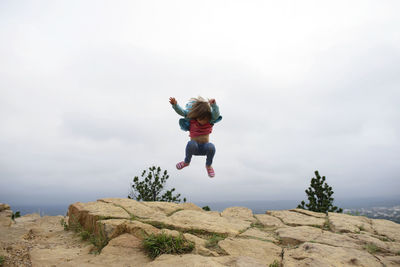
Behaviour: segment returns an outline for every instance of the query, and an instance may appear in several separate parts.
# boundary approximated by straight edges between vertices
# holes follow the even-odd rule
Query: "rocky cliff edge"
[[[11,221],[12,212],[8,205],[0,204],[0,254],[6,266],[188,266],[359,266],[400,266],[400,225],[390,221],[336,213],[322,214],[299,209],[288,210],[268,211],[264,214],[253,214],[250,209],[242,207],[227,208],[223,212],[205,211],[192,203],[139,202],[130,199],[114,198],[107,198],[92,202],[84,203],[78,202],[70,205],[67,216],[40,216],[36,214],[26,215]],[[182,237],[195,245],[191,254],[163,254],[152,260],[143,249],[142,240],[152,234],[156,235],[161,233]],[[90,233],[96,242],[82,241],[83,233]],[[78,233],[64,230],[73,226],[79,227]],[[102,243],[100,254],[92,243]]]

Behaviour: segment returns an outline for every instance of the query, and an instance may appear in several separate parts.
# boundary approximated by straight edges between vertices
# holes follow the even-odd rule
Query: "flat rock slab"
[[[231,256],[244,256],[256,259],[261,262],[267,265],[267,266],[275,261],[275,260],[280,262],[281,258],[282,248],[276,245],[271,242],[267,242],[258,240],[237,238],[226,238],[217,244]]]
[[[186,232],[194,231],[208,233],[215,233],[227,235],[238,235],[242,231],[248,228],[251,224],[251,222],[242,220],[232,217],[223,217],[218,215],[218,214],[200,211],[190,210],[182,210],[175,213],[170,216],[154,220],[158,223],[164,224],[169,227]]]
[[[239,237],[248,238],[258,239],[264,241],[278,242],[274,233],[257,229],[258,228],[251,228],[239,235]]]
[[[316,239],[322,234],[322,230],[314,227],[306,226],[299,226],[295,227],[291,227],[281,228],[277,230],[276,231],[277,235],[279,236],[283,245],[297,245],[304,242],[311,241]]]
[[[323,231],[323,233],[314,240],[315,242],[333,246],[347,248],[351,248],[358,249],[362,250],[364,246],[359,240],[347,235],[348,234],[340,234],[334,233],[327,231]]]
[[[379,260],[372,255],[365,251],[349,248],[335,247],[327,245],[314,243],[303,243],[299,248],[284,251],[283,266],[288,267],[317,266],[325,266],[329,267],[344,266],[383,267]]]
[[[159,214],[164,214],[165,216],[164,212],[160,212],[156,207],[150,207],[149,205],[145,205],[143,202],[139,202],[131,199],[113,198],[104,198],[97,201],[109,204],[111,206],[115,206],[125,210],[128,214],[141,218],[149,218],[153,216],[158,213]],[[165,209],[168,210],[174,210],[178,208],[172,209],[170,209],[170,205],[167,204]]]
[[[283,211],[267,211],[267,214],[278,218],[282,220],[284,224],[291,226],[323,226],[325,222],[325,219],[317,217],[315,217],[301,213],[293,211],[285,210],[281,210]]]
[[[366,231],[372,233],[374,233],[374,229],[372,227],[371,223],[371,219],[361,216],[356,216],[345,214],[337,213],[333,213],[329,212],[328,215],[329,222],[331,230],[335,232],[349,232],[356,233],[362,231]]]
[[[379,235],[384,236],[395,241],[400,242],[400,224],[395,223],[391,221],[380,219],[374,219],[376,220],[372,220],[372,227]]]
[[[245,256],[225,256],[223,257],[214,258],[216,259],[214,260],[226,266],[233,267],[263,267],[270,266],[257,259],[251,257]]]
[[[386,267],[396,267],[400,266],[400,256],[378,256],[378,257],[384,265]]]
[[[298,209],[290,209],[292,210],[288,210],[291,211],[296,212],[310,216],[317,217],[317,218],[321,218],[325,219],[326,218],[326,214],[325,213],[309,211],[310,210]]]
[[[250,209],[243,207],[228,207],[230,208],[226,208],[221,214],[222,217],[232,217],[243,220],[253,222],[257,221],[256,220],[253,215],[252,211]]]
[[[270,215],[264,214],[258,214],[254,215],[261,224],[266,227],[281,227],[285,226],[281,220],[280,219]]]
[[[154,261],[142,266],[149,267],[205,267],[225,267],[227,266],[220,263],[213,257],[207,257],[199,255],[192,254],[176,255],[170,255],[164,254],[157,257]]]

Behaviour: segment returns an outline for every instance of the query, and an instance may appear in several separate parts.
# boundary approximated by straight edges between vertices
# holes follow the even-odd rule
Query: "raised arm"
[[[172,106],[172,107],[176,112],[178,114],[184,117],[186,117],[187,113],[187,111],[180,107],[177,102],[175,98],[170,96],[169,101]]]
[[[210,99],[209,102],[211,106],[211,123],[215,123],[221,120],[222,118],[222,116],[220,116],[219,108],[217,104],[216,103],[215,99]]]

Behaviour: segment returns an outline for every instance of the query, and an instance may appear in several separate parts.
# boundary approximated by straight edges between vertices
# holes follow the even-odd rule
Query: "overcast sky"
[[[333,186],[335,199],[356,197],[385,196],[400,197],[400,67],[400,1],[394,1],[168,1],[0,1],[0,203],[68,203],[89,201],[104,197],[126,197],[133,177],[153,164],[169,171],[168,188],[173,187],[190,201],[306,199],[305,191],[316,169],[327,178],[328,185]],[[205,157],[194,157],[190,167],[177,171],[174,164],[183,160],[188,133],[180,130],[177,115],[167,100],[173,95],[183,107],[190,97],[215,98],[224,120],[215,125],[210,138],[217,150],[213,165],[217,176],[210,180],[205,169]]]

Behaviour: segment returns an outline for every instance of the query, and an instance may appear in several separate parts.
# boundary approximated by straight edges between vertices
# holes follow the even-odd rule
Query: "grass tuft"
[[[371,243],[367,244],[364,247],[369,253],[374,254],[380,251],[380,250],[375,244]]]
[[[60,222],[66,232],[67,231],[71,230],[73,231],[79,235],[83,241],[85,241],[89,240],[96,248],[92,253],[97,254],[99,254],[104,247],[108,244],[108,240],[105,235],[103,231],[102,231],[97,235],[92,232],[89,231],[84,229],[78,220],[72,215],[70,222],[70,224],[67,224],[64,219],[61,219]],[[102,229],[101,226],[100,229]]]
[[[206,248],[216,248],[218,246],[218,242],[226,238],[225,237],[225,236],[220,235],[216,234],[212,234],[207,241],[205,245]]]
[[[265,228],[264,227],[264,225],[260,222],[257,220],[256,222],[252,223],[251,223],[250,227],[261,229]]]
[[[322,227],[323,230],[331,230],[331,225],[329,220],[327,216],[325,219],[325,221]]]
[[[194,248],[194,243],[185,239],[181,233],[178,237],[173,237],[172,235],[168,235],[163,233],[156,235],[152,234],[144,239],[142,242],[142,244],[147,253],[148,253],[149,257],[153,259],[162,254],[179,254],[190,253]]]
[[[0,256],[0,266],[4,266],[3,265],[5,261],[5,256]]]
[[[281,265],[279,261],[277,260],[273,260],[275,261],[268,266],[271,267],[280,267]]]

